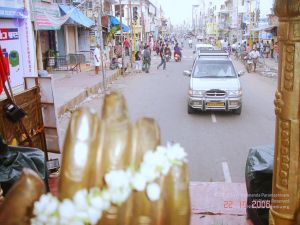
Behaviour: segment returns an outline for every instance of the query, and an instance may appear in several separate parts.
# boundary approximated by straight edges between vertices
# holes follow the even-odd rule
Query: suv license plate
[[[224,106],[224,102],[207,102],[207,106]]]

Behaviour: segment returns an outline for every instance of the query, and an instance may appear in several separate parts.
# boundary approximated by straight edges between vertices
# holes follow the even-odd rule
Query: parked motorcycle
[[[181,57],[180,54],[176,53],[175,52],[174,58],[176,62],[177,62],[181,61]]]

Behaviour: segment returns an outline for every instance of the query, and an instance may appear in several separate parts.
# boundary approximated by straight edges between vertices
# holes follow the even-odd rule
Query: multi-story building
[[[128,25],[132,29],[130,29],[136,36],[138,38],[142,40],[147,40],[150,36],[157,37],[160,31],[162,16],[161,9],[158,3],[152,0],[120,0],[122,1],[117,1],[113,3],[113,12],[116,17],[120,19],[120,7],[122,10],[122,21]]]

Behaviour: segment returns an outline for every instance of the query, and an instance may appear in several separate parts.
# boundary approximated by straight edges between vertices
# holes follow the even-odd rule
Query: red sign
[[[18,40],[19,38],[19,33],[17,28],[1,29],[0,27],[0,41],[14,40]]]

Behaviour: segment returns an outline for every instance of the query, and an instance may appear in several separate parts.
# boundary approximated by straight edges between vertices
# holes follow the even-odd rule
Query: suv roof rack
[[[203,50],[198,53],[198,57],[205,56],[225,56],[229,57],[229,53],[225,52],[227,51],[221,50]]]

